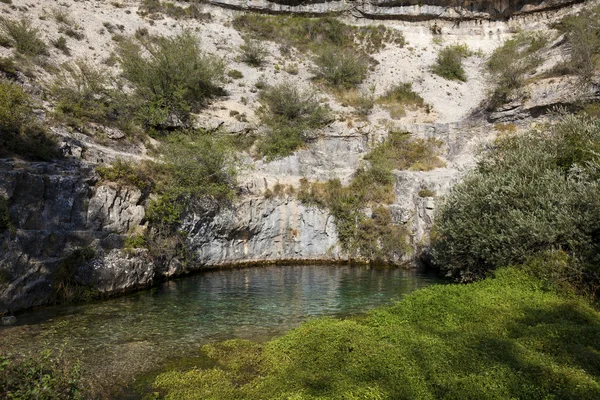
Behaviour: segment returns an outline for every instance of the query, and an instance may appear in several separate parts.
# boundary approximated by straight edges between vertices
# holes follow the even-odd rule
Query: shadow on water
[[[137,375],[156,369],[170,359],[197,356],[199,347],[205,343],[234,338],[265,340],[282,333],[311,317],[355,315],[381,305],[388,304],[415,290],[440,281],[435,275],[394,268],[371,268],[367,266],[331,265],[295,265],[291,266],[271,266],[211,271],[164,283],[150,290],[112,299],[79,305],[48,307],[21,314],[17,325],[1,329],[0,346],[10,352],[24,354],[37,351],[44,347],[57,348],[64,346],[67,355],[80,360],[87,376],[100,391],[129,382]]]

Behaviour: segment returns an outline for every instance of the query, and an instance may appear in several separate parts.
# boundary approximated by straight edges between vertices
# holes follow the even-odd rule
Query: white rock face
[[[182,225],[182,230],[188,232],[188,244],[202,265],[215,265],[267,261],[294,260],[339,260],[345,257],[338,242],[337,233],[333,219],[329,213],[314,207],[306,207],[294,198],[277,198],[251,197],[242,200],[230,208],[222,209],[204,207],[188,215]]]

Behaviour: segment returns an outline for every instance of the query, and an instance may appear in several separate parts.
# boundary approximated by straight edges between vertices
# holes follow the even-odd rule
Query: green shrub
[[[0,155],[19,155],[30,159],[49,160],[60,156],[55,140],[46,133],[44,129],[37,121],[33,112],[33,102],[28,94],[17,84],[7,82],[0,80],[0,133]]]
[[[100,165],[96,167],[96,170],[102,179],[104,180],[118,183],[123,186],[130,186],[138,188],[144,192],[152,188],[154,184],[153,171],[153,167],[149,164],[144,162],[137,164],[118,159],[109,166]]]
[[[244,77],[243,73],[241,71],[234,69],[230,70],[227,73],[228,76],[234,79],[240,79]]]
[[[175,19],[182,19],[187,18],[203,20],[210,19],[210,14],[200,12],[199,8],[194,3],[186,7],[181,7],[171,2],[162,2],[159,0],[142,0],[140,7],[140,14],[144,16],[149,16],[152,18],[156,18],[152,14],[162,13]]]
[[[60,50],[64,54],[68,56],[71,54],[69,49],[67,45],[67,41],[65,37],[64,36],[60,36],[57,40],[51,42],[54,47]]]
[[[547,42],[547,38],[541,33],[520,33],[513,38],[507,41],[501,46],[494,51],[487,63],[487,69],[491,73],[495,83],[495,88],[492,94],[491,99],[490,108],[493,109],[508,101],[511,95],[523,85],[525,74],[531,73],[541,64],[542,60],[537,52],[545,46]]]
[[[367,58],[361,54],[352,50],[335,47],[327,47],[320,51],[315,61],[317,65],[316,76],[322,79],[331,86],[348,88],[353,87],[361,83],[366,77],[369,65]]]
[[[224,92],[218,85],[224,74],[224,65],[222,60],[203,53],[196,37],[189,30],[172,37],[146,37],[124,40],[119,45],[119,54],[124,77],[130,81],[134,88],[136,99],[140,104],[139,116],[147,127],[167,127],[174,117],[187,126],[190,122],[190,113],[197,111],[211,98]]]
[[[465,45],[451,45],[444,48],[439,52],[435,63],[432,68],[432,72],[448,80],[457,80],[466,82],[467,78],[462,64],[462,60],[472,54],[470,51]]]
[[[5,41],[15,48],[19,52],[25,55],[32,56],[47,55],[47,47],[43,40],[40,37],[38,29],[31,27],[31,21],[24,18],[19,21],[14,21],[4,17],[0,17],[0,33],[3,37],[3,41]]]
[[[416,291],[391,307],[379,308],[360,318],[350,319],[321,318],[307,322],[282,336],[261,344],[238,341],[206,346],[201,351],[213,361],[211,367],[167,372],[155,378],[153,389],[161,398],[186,400],[195,398],[268,399],[525,399],[545,398],[593,400],[600,396],[598,353],[600,349],[597,338],[600,333],[600,313],[584,300],[563,295],[516,269],[498,270],[495,278],[469,285],[437,285]]]
[[[244,44],[240,45],[241,58],[242,62],[243,62],[254,67],[258,67],[264,64],[269,53],[265,46],[259,41],[245,38]]]
[[[483,157],[474,171],[467,175],[463,181],[452,189],[436,218],[436,237],[433,248],[434,257],[438,265],[454,277],[464,280],[480,278],[499,266],[521,264],[529,258],[549,251],[564,250],[575,259],[580,281],[588,282],[580,289],[594,293],[600,286],[600,272],[597,266],[597,233],[600,228],[600,199],[597,195],[599,187],[600,122],[585,116],[564,116],[556,125],[520,136],[511,136],[499,140],[496,147]]]
[[[366,158],[374,164],[389,169],[427,171],[445,166],[444,162],[437,156],[438,149],[443,144],[439,140],[433,139],[411,139],[410,133],[399,131],[391,131],[384,142],[372,150]]]
[[[0,397],[10,399],[38,399],[42,400],[59,399],[68,399],[73,400],[84,399],[80,366],[76,363],[68,363],[61,354],[54,354],[46,349],[38,355],[23,359],[17,360],[13,357],[0,354]]]
[[[259,145],[260,153],[270,159],[286,156],[304,144],[310,131],[323,127],[328,123],[330,117],[328,111],[320,105],[314,93],[301,90],[288,82],[274,86],[267,86],[259,94],[260,107],[258,113],[261,120],[268,128],[268,132]]]
[[[388,109],[392,117],[400,117],[405,114],[404,107],[421,107],[425,106],[423,98],[412,89],[412,83],[408,82],[404,82],[393,86],[386,91],[382,96],[377,99],[377,102],[382,105],[387,109]]]
[[[67,64],[63,64],[63,72],[55,79],[50,88],[50,92],[56,100],[56,115],[66,123],[73,126],[82,127],[88,122],[93,122],[108,126],[115,126],[127,132],[135,132],[135,127],[132,120],[136,107],[133,101],[129,101],[125,93],[117,87],[113,87],[115,80],[106,71],[81,60]]]
[[[422,198],[429,197],[435,197],[435,192],[431,190],[426,188],[427,189],[423,189],[419,190],[418,195],[418,196]]]
[[[370,53],[377,51],[384,47],[386,43],[391,43],[401,47],[405,44],[405,40],[401,32],[381,25],[375,26],[354,26],[346,24],[337,19],[329,17],[323,18],[310,18],[296,15],[290,16],[269,16],[254,14],[243,14],[235,17],[233,25],[236,29],[243,31],[263,40],[272,40],[276,38],[285,44],[297,47],[301,50],[309,50],[316,52],[325,47],[334,47],[352,49],[358,52],[360,50]]]
[[[595,75],[600,64],[600,28],[597,23],[600,16],[600,7],[587,8],[576,15],[571,15],[564,18],[558,23],[553,26],[566,35],[565,36],[569,44],[568,49],[569,55],[569,59],[566,66],[567,72],[573,72],[580,76],[585,83],[591,83]]]

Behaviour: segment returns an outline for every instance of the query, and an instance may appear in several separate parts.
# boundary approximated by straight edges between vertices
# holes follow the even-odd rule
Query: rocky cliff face
[[[237,9],[276,13],[326,14],[332,13],[353,12],[364,17],[384,19],[417,20],[440,19],[457,20],[482,19],[503,20],[512,16],[552,9],[575,3],[581,2],[581,0],[501,0],[497,1],[469,0],[380,0],[363,1],[345,0],[340,1],[314,0],[309,1],[289,0],[209,0],[210,4]]]

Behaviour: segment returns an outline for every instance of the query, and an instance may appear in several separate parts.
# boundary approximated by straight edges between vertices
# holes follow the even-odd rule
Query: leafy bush
[[[257,67],[263,65],[269,53],[265,46],[259,41],[246,38],[243,45],[240,46],[241,58],[242,62],[252,66]]]
[[[43,40],[40,37],[38,29],[31,27],[31,21],[24,18],[19,21],[14,21],[4,17],[0,17],[0,33],[4,36],[2,40],[15,47],[17,51],[25,55],[32,56],[47,55],[47,47]]]
[[[462,63],[463,58],[468,57],[471,53],[465,45],[452,45],[444,48],[439,52],[435,63],[432,68],[432,72],[448,80],[457,80],[465,82],[467,79]]]
[[[594,292],[600,287],[600,271],[597,266],[597,234],[600,230],[600,199],[597,195],[600,186],[598,156],[600,152],[600,122],[585,116],[563,116],[556,125],[520,136],[513,136],[500,139],[495,147],[481,159],[476,169],[466,176],[464,181],[454,187],[436,216],[436,237],[432,251],[437,264],[451,275],[464,281],[482,277],[499,266],[521,264],[531,257],[550,251],[563,250],[573,257],[579,272],[578,281],[588,282],[579,289]]]
[[[381,168],[392,169],[407,170],[427,171],[445,166],[444,162],[437,156],[437,149],[443,144],[439,140],[433,139],[411,139],[410,133],[399,131],[391,131],[385,141],[370,152],[370,154],[365,158]]]
[[[18,85],[0,80],[0,133],[0,155],[10,155],[14,154],[33,159],[49,160],[60,155],[54,139],[48,135],[43,128],[37,121],[33,112],[33,103],[29,95]]]
[[[404,115],[405,111],[405,107],[423,107],[425,104],[423,98],[412,89],[412,83],[408,82],[404,82],[393,86],[386,91],[382,96],[377,99],[377,102],[389,110],[392,117],[400,117]]]
[[[149,164],[144,162],[137,164],[118,159],[109,166],[100,165],[96,167],[96,170],[103,180],[114,182],[118,183],[123,186],[130,186],[138,188],[143,191],[146,191],[152,188],[154,184],[153,171],[152,172],[153,167]]]
[[[223,93],[218,84],[224,75],[224,65],[222,60],[203,53],[196,37],[189,30],[172,37],[143,37],[125,40],[119,44],[119,54],[124,77],[131,82],[135,90],[136,101],[140,103],[139,116],[146,126],[164,128],[174,124],[173,119],[186,125],[190,123],[190,113],[197,111],[208,99]]]
[[[348,49],[343,50],[337,47],[327,47],[320,51],[315,61],[317,65],[316,76],[322,79],[328,84],[334,87],[343,87],[348,88],[353,87],[361,83],[366,77],[369,63],[366,57],[359,53]]]
[[[11,399],[38,399],[43,400],[66,399],[73,400],[84,399],[80,368],[77,363],[73,364],[64,360],[61,354],[53,354],[47,350],[35,356],[20,360],[16,360],[12,357],[0,354],[0,397]]]
[[[501,46],[494,51],[487,63],[488,70],[493,76],[496,86],[492,94],[490,108],[493,109],[507,101],[514,92],[522,86],[525,74],[533,72],[539,66],[542,61],[537,52],[545,46],[547,42],[547,38],[541,33],[520,33],[513,38],[507,41]]]
[[[517,269],[498,270],[495,278],[469,285],[437,285],[416,291],[393,306],[377,309],[357,319],[322,318],[310,321],[280,337],[259,345],[245,341],[226,342],[202,347],[202,353],[212,361],[211,366],[183,371],[170,371],[159,375],[152,386],[160,398],[185,400],[197,398],[266,399],[497,399],[520,398],[595,399],[600,396],[598,353],[600,349],[597,338],[600,333],[600,313],[584,300],[562,295]]]
[[[567,64],[567,71],[577,73],[587,84],[591,82],[598,68],[600,60],[600,27],[597,23],[600,17],[600,7],[587,8],[577,15],[571,15],[562,19],[555,27],[564,33],[569,44],[568,50],[570,58]]]
[[[56,98],[56,115],[66,123],[75,126],[82,127],[88,122],[93,122],[108,126],[114,126],[129,132],[136,131],[132,119],[135,112],[135,106],[120,88],[111,86],[115,81],[106,71],[81,60],[67,64],[63,64],[63,71],[55,80],[51,86],[51,94]]]
[[[268,128],[268,133],[259,145],[259,151],[269,159],[286,156],[304,144],[310,131],[325,126],[329,120],[329,112],[320,105],[316,97],[315,93],[301,90],[288,82],[274,86],[267,86],[259,94],[259,99],[262,105],[257,112],[261,120]]]

